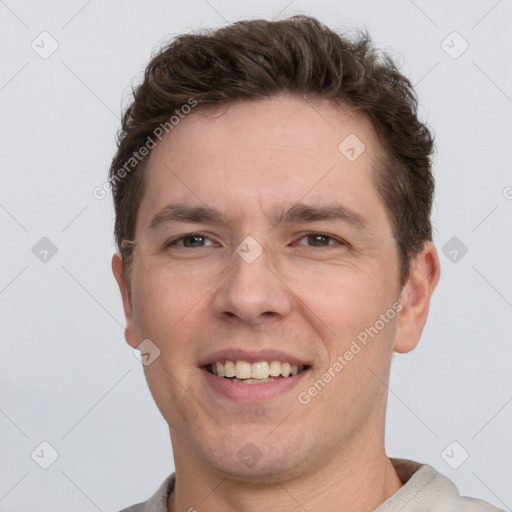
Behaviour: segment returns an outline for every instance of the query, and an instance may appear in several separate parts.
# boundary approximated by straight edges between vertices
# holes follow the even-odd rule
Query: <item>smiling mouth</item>
[[[309,366],[300,366],[286,362],[279,361],[275,360],[271,361],[261,361],[253,363],[241,360],[234,361],[228,360],[216,362],[205,366],[206,371],[211,374],[224,378],[236,383],[249,384],[260,384],[286,378],[292,377],[301,373],[309,368]]]

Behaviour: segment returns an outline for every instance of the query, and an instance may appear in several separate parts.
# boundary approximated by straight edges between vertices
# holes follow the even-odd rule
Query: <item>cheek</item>
[[[319,266],[314,272],[302,273],[296,273],[287,280],[298,300],[298,304],[303,304],[305,312],[309,311],[309,315],[312,319],[316,317],[319,329],[323,323],[323,330],[330,331],[331,337],[343,337],[357,335],[359,331],[371,322],[373,324],[386,309],[391,306],[391,295],[383,279],[375,269],[356,268],[343,266],[331,266],[323,269]]]
[[[203,303],[206,287],[195,279],[183,279],[157,269],[153,271],[139,272],[135,277],[133,306],[134,322],[140,339],[148,338],[155,342],[163,352],[172,348],[173,351],[182,351],[181,345],[186,346],[187,337],[191,336],[202,324],[198,316]]]

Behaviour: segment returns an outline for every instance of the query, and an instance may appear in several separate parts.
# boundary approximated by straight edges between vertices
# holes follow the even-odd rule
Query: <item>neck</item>
[[[268,483],[256,483],[236,480],[229,475],[222,475],[206,467],[181,449],[183,445],[173,443],[175,458],[177,481],[168,503],[168,512],[203,510],[211,512],[258,512],[264,509],[279,511],[299,510],[304,507],[310,510],[321,510],[325,512],[372,511],[398,491],[403,485],[384,450],[383,441],[377,437],[370,440],[366,438],[353,445],[348,453],[339,453],[321,466],[310,468],[302,474],[289,478],[281,476]]]

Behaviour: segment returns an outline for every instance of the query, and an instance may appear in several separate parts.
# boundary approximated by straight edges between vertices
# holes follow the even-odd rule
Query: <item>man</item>
[[[479,500],[461,497],[453,484],[430,466],[413,461],[387,458],[383,442],[388,379],[393,352],[408,352],[416,347],[427,317],[430,299],[441,273],[430,222],[434,181],[431,171],[432,135],[417,118],[415,95],[410,84],[389,59],[377,56],[366,34],[351,42],[311,18],[302,16],[275,22],[259,20],[236,23],[213,32],[179,36],[153,58],[125,116],[110,174],[116,213],[115,235],[119,250],[111,261],[125,307],[127,344],[140,350],[150,391],[169,426],[176,472],[168,477],[149,501],[126,509],[133,512],[306,510],[311,511],[492,511],[497,509]]]

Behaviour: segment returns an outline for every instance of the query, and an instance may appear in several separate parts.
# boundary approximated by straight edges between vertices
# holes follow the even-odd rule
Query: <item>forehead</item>
[[[269,99],[232,103],[214,110],[194,112],[183,118],[152,152],[149,163],[145,194],[140,207],[137,230],[148,226],[154,213],[171,202],[202,204],[226,211],[229,216],[241,216],[261,210],[265,213],[274,210],[280,202],[292,203],[302,201],[313,204],[340,202],[354,210],[363,211],[372,204],[383,214],[384,210],[372,179],[373,167],[378,159],[380,148],[371,123],[364,115],[347,107],[324,100],[307,101],[300,98],[282,96]]]
[[[176,153],[172,156],[175,161],[184,156],[189,161],[200,160],[213,154],[220,160],[232,161],[237,157],[242,157],[244,151],[248,155],[256,150],[282,150],[308,153],[308,165],[314,162],[319,164],[334,163],[342,153],[350,161],[354,161],[364,148],[363,161],[369,162],[371,156],[379,146],[371,123],[365,114],[354,108],[323,99],[307,99],[285,95],[281,95],[263,100],[253,101],[236,101],[220,107],[196,111],[185,117],[153,152],[152,161],[156,160],[164,154],[180,148],[180,154]],[[353,154],[349,152],[340,153],[340,149],[345,150],[351,146],[358,151]],[[293,160],[294,156],[289,153],[282,160]],[[347,142],[340,148],[340,143]]]

